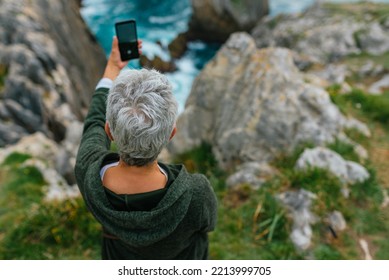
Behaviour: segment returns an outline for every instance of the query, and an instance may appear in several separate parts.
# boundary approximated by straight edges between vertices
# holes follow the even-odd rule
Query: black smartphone
[[[131,59],[139,58],[138,41],[137,37],[136,24],[135,19],[126,21],[115,23],[116,35],[118,39],[121,59],[123,61],[127,61]]]

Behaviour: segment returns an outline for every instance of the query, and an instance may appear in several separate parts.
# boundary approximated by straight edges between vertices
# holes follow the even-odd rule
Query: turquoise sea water
[[[150,58],[157,55],[166,60],[170,57],[166,50],[168,43],[172,41],[179,33],[185,31],[191,14],[190,0],[150,0],[146,1],[142,0],[83,0],[83,6],[81,13],[86,22],[107,54],[109,54],[114,33],[114,23],[120,21],[134,18],[137,22],[138,37],[143,40],[143,53]],[[177,72],[166,74],[173,85],[174,92],[179,104],[179,111],[183,110],[186,99],[189,93],[194,78],[208,61],[214,56],[220,46],[213,44],[207,44],[200,41],[190,43],[189,49],[183,58],[176,61],[178,68]],[[302,11],[316,1],[314,0],[269,0],[271,15],[276,15],[280,13],[293,13]],[[330,2],[361,2],[357,0],[333,0]],[[132,68],[140,67],[136,60],[128,66]],[[380,0],[375,2],[385,2],[389,3],[389,0]]]

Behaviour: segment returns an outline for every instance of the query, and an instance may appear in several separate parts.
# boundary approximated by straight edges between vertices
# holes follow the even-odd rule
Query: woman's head
[[[144,166],[155,161],[162,149],[168,142],[175,126],[177,111],[177,103],[172,93],[172,88],[169,82],[165,76],[154,70],[129,70],[123,71],[115,80],[111,89],[110,89],[107,101],[107,112],[106,116],[111,134],[118,148],[120,157],[123,161],[129,165],[136,166]]]

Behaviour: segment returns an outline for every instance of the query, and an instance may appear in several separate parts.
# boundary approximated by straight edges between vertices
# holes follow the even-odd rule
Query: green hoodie
[[[100,172],[101,167],[110,159],[119,157],[110,151],[110,141],[104,130],[106,106],[106,100],[108,89],[99,87],[93,95],[89,112],[85,121],[83,134],[76,161],[75,173],[78,186],[88,208],[109,234],[113,235],[120,239],[127,252],[126,257],[136,259],[202,259],[207,258],[208,243],[207,232],[212,231],[216,225],[217,207],[216,198],[211,186],[205,176],[198,174],[189,174],[183,165],[165,165],[175,177],[174,181],[168,187],[165,194],[156,207],[148,211],[122,211],[115,209],[107,196],[101,181]]]

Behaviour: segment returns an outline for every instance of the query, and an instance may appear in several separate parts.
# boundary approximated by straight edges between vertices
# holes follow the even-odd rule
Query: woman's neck
[[[121,158],[117,167],[117,168],[121,170],[129,173],[135,175],[145,176],[157,171],[159,172],[159,169],[158,164],[156,160],[153,162],[147,165],[143,166],[133,166],[126,164]]]
[[[165,187],[167,180],[166,176],[162,173],[158,166],[158,164],[156,160],[150,164],[140,167],[127,165],[123,160],[119,160],[119,164],[116,166],[108,169],[103,179],[103,184],[105,187],[118,194],[130,194],[147,192],[157,190]]]

